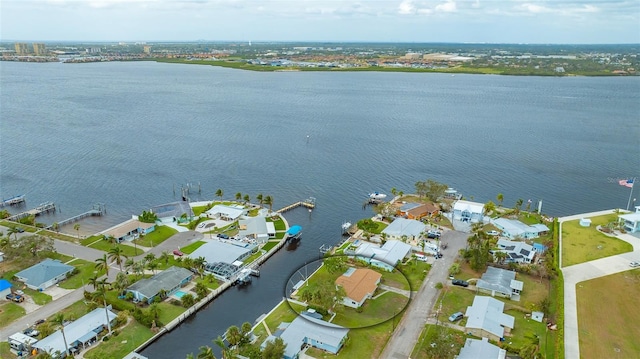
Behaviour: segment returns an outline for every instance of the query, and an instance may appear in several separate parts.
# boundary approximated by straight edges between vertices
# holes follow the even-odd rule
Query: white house
[[[419,221],[411,219],[397,218],[390,224],[381,232],[386,234],[388,238],[393,239],[403,239],[414,240],[420,236],[424,232],[426,228],[425,224]]]
[[[626,231],[631,233],[640,232],[640,206],[635,206],[636,211],[634,213],[619,215],[619,219],[623,222],[624,227]]]
[[[492,296],[499,296],[512,299],[515,296],[519,296],[523,289],[523,281],[515,280],[516,272],[489,266],[487,270],[477,282],[476,286],[479,292],[489,294]]]
[[[102,234],[113,237],[118,242],[127,241],[131,241],[137,238],[141,235],[145,235],[153,232],[156,228],[156,223],[145,223],[138,220],[138,216],[132,216],[132,218],[126,221],[101,232]]]
[[[369,242],[358,242],[358,244],[354,243],[357,248],[350,253],[345,250],[345,253],[350,254],[355,254],[359,260],[362,260],[370,264],[384,269],[388,271],[392,271],[398,262],[402,262],[407,257],[411,254],[411,245],[395,240],[388,240],[382,247]]]
[[[263,243],[269,240],[269,238],[275,237],[275,228],[272,222],[267,222],[265,217],[249,217],[245,219],[240,219],[238,222],[239,231],[238,235],[241,237],[248,237],[256,239],[258,243]],[[268,224],[271,224],[271,232]]]
[[[453,209],[453,218],[465,222],[470,222],[474,223],[483,221],[484,209],[484,204],[480,203],[463,200],[459,200],[454,203]]]
[[[520,239],[532,239],[537,238],[541,235],[549,231],[549,229],[546,225],[542,224],[527,225],[517,220],[508,219],[504,218],[499,218],[492,221],[492,224],[501,230],[503,236],[513,239],[519,238]]]
[[[245,214],[246,210],[243,206],[239,205],[232,206],[220,205],[215,205],[210,209],[205,212],[208,217],[213,218],[217,218],[221,219],[225,221],[234,221],[241,217],[241,216]]]
[[[531,263],[535,256],[536,252],[534,247],[524,242],[518,241],[512,241],[501,238],[496,242],[499,249],[491,250],[494,257],[497,252],[502,252],[506,253],[505,263]]]
[[[506,350],[499,347],[488,342],[488,338],[484,337],[480,340],[471,338],[467,338],[464,347],[462,347],[457,359],[506,359]]]

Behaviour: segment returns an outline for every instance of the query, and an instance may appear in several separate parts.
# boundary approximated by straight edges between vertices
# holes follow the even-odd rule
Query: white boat
[[[381,200],[386,198],[387,196],[388,195],[378,192],[372,192],[374,193],[370,193],[369,196],[370,199]]]
[[[342,230],[346,232],[351,226],[351,223],[350,222],[346,222],[342,224]]]

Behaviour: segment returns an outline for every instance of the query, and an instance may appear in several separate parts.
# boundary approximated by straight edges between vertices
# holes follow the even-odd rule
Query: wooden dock
[[[276,211],[276,213],[283,213],[298,207],[305,207],[310,209],[314,209],[316,205],[316,199],[313,197],[308,198],[308,199],[294,203],[290,205],[284,207]]]
[[[3,206],[9,205],[10,206],[19,204],[25,202],[25,195],[18,195],[16,196],[15,196],[5,200],[2,200],[0,203],[0,207],[5,207]]]
[[[95,205],[94,204],[93,209],[62,221],[58,222],[59,227],[75,222],[87,217],[94,216],[101,216],[106,214],[106,208],[104,204],[99,203]],[[53,225],[51,225],[46,227],[46,229],[52,229]]]
[[[8,217],[7,220],[12,221],[18,221],[23,218],[31,216],[38,216],[44,213],[47,213],[51,211],[55,212],[56,208],[54,202],[46,202],[41,204],[35,208],[24,212],[19,213],[15,215]]]

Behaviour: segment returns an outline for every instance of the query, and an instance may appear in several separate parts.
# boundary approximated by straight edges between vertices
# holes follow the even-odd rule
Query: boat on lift
[[[289,241],[295,241],[299,240],[302,232],[302,227],[298,225],[294,225],[287,230],[286,235],[286,240]]]
[[[378,192],[374,192],[369,194],[369,198],[375,200],[382,200],[386,198],[387,196],[386,194]]]

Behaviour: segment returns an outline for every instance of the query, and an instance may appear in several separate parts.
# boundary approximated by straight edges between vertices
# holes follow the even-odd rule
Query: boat
[[[342,229],[343,234],[348,233],[349,230],[352,224],[349,222],[344,222],[341,227]]]
[[[299,240],[301,235],[302,227],[298,225],[294,225],[287,230],[286,235],[286,239],[287,241],[292,240],[292,241]]]
[[[25,201],[25,195],[23,194],[21,194],[2,201],[0,202],[0,206],[11,205],[15,205],[21,203]]]
[[[387,196],[386,194],[378,192],[372,192],[374,193],[370,193],[369,196],[370,199],[379,200],[385,199]]]

